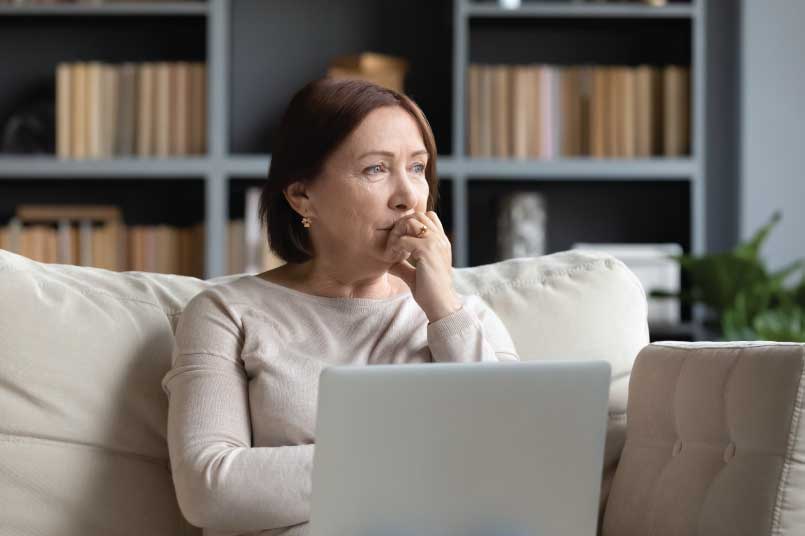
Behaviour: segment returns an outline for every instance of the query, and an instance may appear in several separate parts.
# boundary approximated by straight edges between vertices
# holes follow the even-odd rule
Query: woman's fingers
[[[427,211],[426,215],[437,227],[440,230],[444,233],[444,229],[442,224],[435,211]]]

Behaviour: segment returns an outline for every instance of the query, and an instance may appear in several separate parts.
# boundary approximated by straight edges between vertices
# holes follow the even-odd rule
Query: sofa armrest
[[[731,343],[689,343],[663,342],[647,345],[637,356],[631,377],[628,402],[626,440],[607,501],[602,528],[603,536],[661,535],[756,536],[795,536],[805,529],[805,420],[803,413],[805,382],[805,345],[790,343],[751,342]]]

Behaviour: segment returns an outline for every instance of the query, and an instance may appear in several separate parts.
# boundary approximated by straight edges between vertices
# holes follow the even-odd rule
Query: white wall
[[[775,269],[796,259],[805,258],[805,0],[741,0],[741,141],[741,180],[739,206],[740,238],[745,239],[768,220],[776,209],[781,210],[783,218],[773,231],[762,251],[770,268]]]

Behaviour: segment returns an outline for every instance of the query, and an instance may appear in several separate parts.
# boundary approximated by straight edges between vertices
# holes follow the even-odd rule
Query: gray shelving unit
[[[370,49],[414,57],[408,92],[422,105],[434,128],[441,153],[437,168],[446,185],[454,240],[454,265],[470,265],[472,189],[496,181],[510,185],[617,182],[622,190],[624,183],[659,185],[667,184],[688,195],[680,229],[689,229],[688,248],[698,254],[719,241],[719,227],[729,224],[735,209],[719,198],[718,190],[734,186],[729,163],[734,155],[722,148],[731,138],[708,136],[707,125],[720,117],[708,111],[708,99],[715,99],[709,86],[707,63],[719,63],[717,89],[728,87],[723,81],[734,75],[727,53],[731,33],[723,29],[715,39],[708,29],[713,23],[734,25],[735,16],[727,2],[698,0],[657,8],[636,4],[591,4],[576,2],[527,2],[519,10],[505,10],[490,2],[412,0],[408,2],[365,0],[274,0],[213,0],[195,3],[118,4],[103,6],[0,6],[0,24],[11,17],[56,19],[75,26],[77,18],[123,18],[132,25],[132,15],[151,21],[167,17],[204,25],[203,53],[208,65],[208,153],[205,157],[63,161],[54,157],[0,156],[0,181],[66,178],[141,179],[194,179],[204,181],[204,216],[207,222],[205,278],[226,274],[226,232],[233,184],[255,182],[265,177],[270,164],[270,136],[291,93],[306,81],[324,73],[328,56]],[[572,48],[555,57],[538,52],[561,50],[555,44],[560,31],[580,24],[603,40],[600,48],[614,51],[600,62],[623,56],[634,62],[645,59],[619,49],[645,48],[650,60],[652,42],[658,49],[658,61],[688,55],[692,76],[692,154],[688,158],[527,160],[473,159],[465,154],[465,72],[470,61],[489,60],[489,55],[513,53],[512,64],[529,53],[531,62],[579,61]],[[512,41],[498,51],[484,45],[483,40],[508,36],[507,24],[513,24]],[[632,31],[634,40],[649,39],[646,48],[612,40]],[[718,143],[720,160],[707,160],[708,146]],[[665,32],[681,32],[686,42],[680,48],[678,35],[670,44]],[[371,25],[392,19],[401,29]],[[721,111],[732,109],[722,103],[734,97],[719,94]],[[575,53],[581,54],[589,44],[580,43]]]

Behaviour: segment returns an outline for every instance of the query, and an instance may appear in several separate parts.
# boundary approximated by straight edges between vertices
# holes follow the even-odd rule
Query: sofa
[[[522,360],[604,359],[612,365],[609,413],[599,509],[599,534],[606,536],[766,536],[805,535],[805,380],[805,345],[768,342],[715,343],[649,342],[646,295],[637,278],[621,261],[602,253],[574,250],[536,258],[521,258],[453,271],[457,292],[482,296],[508,327]],[[40,263],[0,248],[0,534],[75,535],[200,535],[202,531],[186,522],[174,492],[166,439],[167,397],[159,382],[169,368],[174,331],[185,304],[199,291],[246,274],[236,274],[205,280],[184,276]]]

